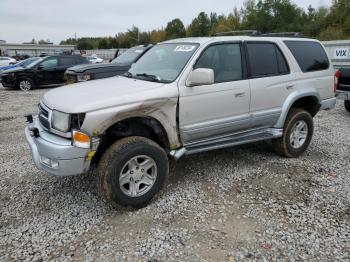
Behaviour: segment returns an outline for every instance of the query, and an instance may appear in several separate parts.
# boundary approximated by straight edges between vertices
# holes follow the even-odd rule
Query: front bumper
[[[321,104],[321,106],[320,110],[330,110],[335,108],[336,104],[336,97],[333,97],[333,98],[322,100],[320,104]]]
[[[76,147],[71,145],[71,140],[59,137],[48,132],[41,127],[37,117],[33,117],[33,122],[28,125],[25,129],[25,133],[27,141],[31,150],[33,160],[38,169],[42,170],[49,174],[56,176],[65,176],[78,175],[87,172],[90,166],[90,161],[86,159],[90,151],[91,150]],[[45,163],[44,159],[51,159],[55,164],[51,166]],[[36,137],[31,130],[37,128],[39,136]]]
[[[1,83],[4,87],[15,88],[16,86],[16,79],[8,76],[9,75],[2,75],[1,78]]]
[[[344,100],[350,100],[350,92],[348,91],[343,91],[337,90],[336,95],[337,99]]]

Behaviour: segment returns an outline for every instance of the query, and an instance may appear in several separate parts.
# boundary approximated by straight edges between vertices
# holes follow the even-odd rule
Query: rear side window
[[[254,78],[281,75],[289,73],[289,68],[287,63],[283,55],[278,47],[273,43],[247,43],[248,58],[250,69],[250,76]]]
[[[329,68],[329,61],[327,55],[325,51],[322,47],[320,43],[316,42],[306,41],[285,41],[285,43],[295,58],[303,72],[310,72],[314,71],[325,70]]]
[[[63,66],[70,66],[76,64],[75,60],[76,61],[77,60],[73,57],[61,57],[60,60],[60,65]]]

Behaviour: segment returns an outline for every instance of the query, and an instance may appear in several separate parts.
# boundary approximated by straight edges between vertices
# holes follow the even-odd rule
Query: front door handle
[[[287,90],[290,90],[294,88],[294,84],[288,84],[286,87]]]
[[[238,92],[240,93],[235,93],[235,97],[238,97],[236,98],[240,97],[244,97],[245,96],[245,92]]]

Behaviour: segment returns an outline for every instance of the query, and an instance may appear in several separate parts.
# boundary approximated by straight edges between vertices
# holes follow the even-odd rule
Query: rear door
[[[295,83],[294,83],[290,73],[290,66],[287,61],[280,48],[275,42],[255,41],[248,41],[245,45],[247,53],[248,69],[248,73],[250,81],[251,93],[251,100],[250,111],[252,118],[252,127],[257,128],[271,127],[276,123],[282,111],[282,107],[284,102],[288,96],[293,91]]]

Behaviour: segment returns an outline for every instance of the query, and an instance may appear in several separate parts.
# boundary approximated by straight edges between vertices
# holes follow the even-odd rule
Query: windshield
[[[37,58],[36,60],[31,62],[31,63],[26,66],[26,68],[31,68],[35,66],[43,60],[43,58]]]
[[[170,44],[160,44],[153,47],[134,64],[127,75],[127,76],[132,77],[139,77],[145,80],[153,81],[166,82],[173,82],[179,75],[183,69],[198,47],[198,44],[182,43],[172,43]]]
[[[112,61],[111,63],[128,64],[130,64],[134,62],[138,57],[144,53],[146,49],[143,49],[139,47],[137,48],[132,48],[123,53]]]

